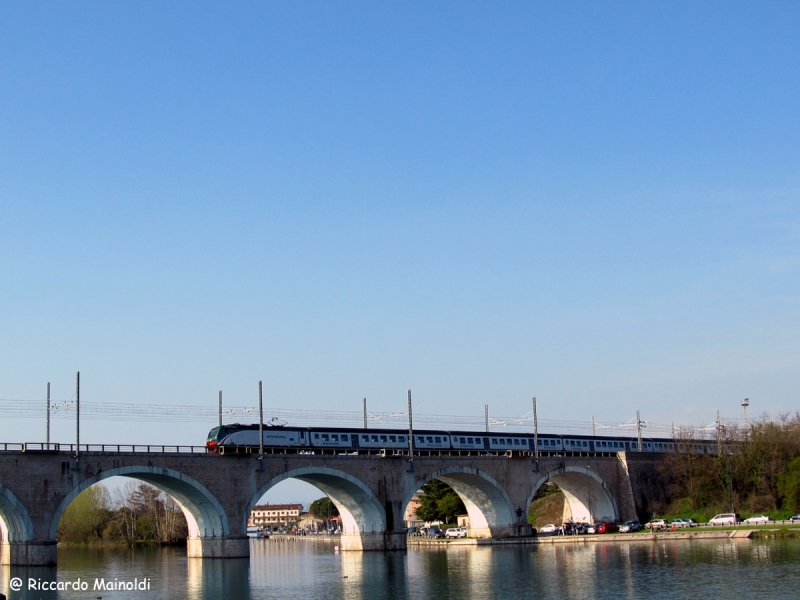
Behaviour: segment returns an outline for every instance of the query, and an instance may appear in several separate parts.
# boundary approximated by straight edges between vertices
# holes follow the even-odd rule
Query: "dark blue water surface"
[[[800,539],[761,541],[682,541],[478,547],[461,546],[390,553],[335,553],[334,543],[308,540],[297,541],[251,540],[251,559],[217,560],[188,559],[180,549],[59,549],[58,568],[0,567],[0,590],[11,599],[94,598],[101,596],[104,600],[151,599],[234,600],[291,599],[466,598],[616,599],[621,598],[800,598]],[[29,578],[44,581],[75,582],[79,577],[90,585],[87,591],[45,592],[25,589]],[[149,578],[150,590],[121,591],[93,590],[95,578],[129,581]],[[20,593],[8,589],[12,577],[20,577],[25,583]]]

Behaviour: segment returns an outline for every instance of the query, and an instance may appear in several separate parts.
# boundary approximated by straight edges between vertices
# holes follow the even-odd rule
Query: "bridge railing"
[[[195,454],[236,455],[240,454],[257,455],[259,450],[258,446],[219,446],[210,450],[205,446],[171,445],[80,444],[80,452],[129,453],[162,454]],[[361,449],[264,447],[264,455],[348,456],[408,457],[408,450],[392,449]],[[533,457],[534,453],[527,450],[521,451],[499,450],[414,450],[414,457],[502,457],[506,458]],[[50,443],[8,443],[0,442],[0,452],[41,453],[54,453],[75,454],[76,444]],[[542,451],[539,457],[544,458],[617,457],[617,452],[580,452],[558,451],[554,452]]]
[[[114,444],[79,444],[80,452],[142,453],[159,453],[204,454],[208,452],[206,446],[166,445],[136,445]],[[0,452],[30,452],[41,453],[53,452],[76,453],[76,444],[50,443],[0,443]]]

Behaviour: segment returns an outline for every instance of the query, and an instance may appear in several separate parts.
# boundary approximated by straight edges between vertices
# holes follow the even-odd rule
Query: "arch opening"
[[[564,498],[562,518],[562,523],[570,522],[575,523],[594,523],[602,521],[618,522],[620,518],[619,512],[613,496],[601,478],[589,468],[571,467],[566,467],[551,472],[542,477],[536,484],[528,501],[529,508],[541,486],[550,482],[558,487]]]
[[[273,478],[259,489],[251,499],[243,516],[242,531],[246,530],[248,517],[257,503],[271,488],[288,479],[296,479],[312,485],[317,488],[331,500],[339,512],[342,536],[342,548],[363,550],[370,549],[385,549],[384,535],[387,529],[386,509],[366,485],[351,475],[338,470],[322,467],[308,467],[288,471]]]
[[[435,479],[442,481],[455,491],[465,506],[469,523],[467,527],[469,536],[480,538],[505,537],[513,534],[517,519],[513,510],[513,505],[507,494],[495,480],[485,473],[469,467],[451,467],[431,473],[417,481],[404,500],[403,505],[404,512],[423,485]]]
[[[33,524],[25,508],[18,500],[11,491],[0,484],[0,542],[21,542],[33,540]]]
[[[50,529],[50,539],[56,539],[58,525],[65,510],[79,494],[93,485],[111,477],[120,476],[144,482],[162,491],[178,504],[186,519],[188,528],[189,538],[212,538],[226,536],[230,534],[227,517],[221,505],[203,485],[182,473],[170,469],[147,466],[126,466],[102,472],[81,482],[61,502],[52,519]]]

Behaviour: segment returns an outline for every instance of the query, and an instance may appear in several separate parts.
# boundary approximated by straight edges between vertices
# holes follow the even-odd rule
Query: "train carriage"
[[[318,428],[305,428],[278,426],[264,426],[262,442],[265,448],[295,448],[299,451],[310,448],[352,450],[390,450],[395,451],[408,449],[408,431],[394,429]],[[419,430],[413,432],[413,445],[416,450],[427,451],[444,450],[524,453],[536,451],[533,434],[501,432],[457,432]],[[579,452],[606,453],[638,452],[638,438],[629,437],[570,435],[544,434],[538,435],[539,453]],[[248,451],[259,447],[258,424],[229,424],[212,428],[207,438],[208,452],[216,452],[220,446],[248,447]],[[643,438],[641,452],[687,452],[703,454],[715,454],[718,450],[715,442],[707,440],[681,440],[665,438]]]
[[[414,448],[418,450],[447,450],[451,449],[452,443],[451,435],[447,432],[439,431],[415,431],[413,434]]]
[[[408,435],[402,431],[392,430],[361,430],[357,432],[358,444],[359,448],[372,449],[391,449],[395,450],[404,449],[408,449],[409,445],[408,440]]]

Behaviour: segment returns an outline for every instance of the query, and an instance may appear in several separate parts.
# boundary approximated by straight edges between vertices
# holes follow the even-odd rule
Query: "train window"
[[[332,441],[339,441],[338,434],[332,434],[331,437]]]
[[[381,435],[380,438],[381,442],[387,442],[387,436],[385,435]]]
[[[473,438],[467,438],[467,443],[469,444],[473,444]]]
[[[607,442],[603,441],[602,443],[601,441],[601,446],[603,447],[607,447]]]
[[[399,436],[399,441],[401,442],[405,442],[406,440],[405,436]]]
[[[435,443],[441,443],[442,441],[440,436],[436,436],[435,439]]]
[[[367,435],[362,435],[361,438],[363,442],[368,442],[369,440],[369,436]]]
[[[432,436],[428,436],[427,438],[427,442],[429,443],[433,443],[433,438]]]
[[[314,434],[314,438],[317,439],[319,439],[319,434]]]
[[[343,441],[348,441],[349,439],[347,434],[342,434],[340,439]]]
[[[588,447],[588,445],[587,441],[583,441],[582,443],[583,447]]]
[[[300,438],[303,439],[304,437],[304,433],[302,430],[300,433]]]
[[[418,436],[417,441],[419,443],[424,443],[424,437],[420,436]]]
[[[396,442],[396,436],[392,436],[394,435],[390,436],[389,437],[389,441],[392,442]]]
[[[371,436],[371,440],[373,443],[377,443],[378,441],[378,437],[377,435],[373,435]]]
[[[459,441],[461,444],[465,444],[466,442],[465,438],[461,437],[460,439],[459,437]]]
[[[324,441],[328,441],[329,439],[329,438],[328,434],[322,434],[322,440]]]
[[[498,443],[496,438],[492,438],[491,441],[492,444],[496,444]]]

